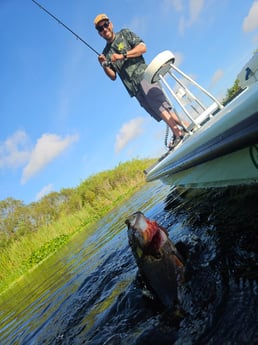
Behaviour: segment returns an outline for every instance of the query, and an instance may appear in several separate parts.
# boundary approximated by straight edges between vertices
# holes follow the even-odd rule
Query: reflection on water
[[[197,194],[188,192],[170,191],[169,187],[154,182],[145,187],[121,207],[116,209],[98,223],[94,234],[85,240],[85,233],[81,233],[69,244],[18,283],[0,302],[0,344],[61,344],[106,344],[183,344],[258,344],[258,338],[258,283],[257,259],[258,255],[258,199],[257,189],[228,188],[215,191],[201,191]],[[175,242],[184,245],[188,259],[186,281],[180,292],[184,316],[180,319],[160,308],[154,303],[144,298],[136,277],[137,268],[128,244],[125,220],[127,216],[138,210],[143,211],[148,218],[154,219],[160,224],[168,229],[171,239]]]

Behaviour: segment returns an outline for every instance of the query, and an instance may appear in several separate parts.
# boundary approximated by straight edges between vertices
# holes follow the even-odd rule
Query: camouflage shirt
[[[119,60],[111,64],[111,68],[118,73],[118,74],[130,95],[131,97],[135,96],[138,90],[138,84],[142,81],[144,72],[147,66],[143,57],[144,56],[138,56],[140,57],[125,59],[127,60]],[[132,49],[140,43],[144,43],[142,39],[138,37],[135,33],[127,29],[122,29],[120,32],[116,33],[114,41],[111,43],[107,43],[103,51],[103,53],[106,57],[109,62],[111,59],[111,55],[115,53],[123,54]]]

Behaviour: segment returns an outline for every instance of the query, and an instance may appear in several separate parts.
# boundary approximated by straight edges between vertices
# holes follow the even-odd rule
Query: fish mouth
[[[139,224],[142,228],[142,231],[146,226],[146,219],[144,215],[141,211],[137,211],[131,215],[125,220],[125,224],[129,227],[135,227],[137,224],[137,229]],[[144,220],[145,222],[145,224],[141,221]]]
[[[156,222],[148,220],[145,216],[141,211],[137,211],[127,218],[125,222],[128,227],[128,233],[130,238],[135,240],[142,249],[152,246],[157,249],[163,245],[166,242],[167,238],[166,234],[162,231]]]
[[[137,211],[128,217],[125,222],[127,224],[128,228],[128,235],[131,240],[131,241],[135,242],[136,241],[140,247],[143,247],[150,241],[148,233],[148,227],[147,220],[143,213],[141,211]]]

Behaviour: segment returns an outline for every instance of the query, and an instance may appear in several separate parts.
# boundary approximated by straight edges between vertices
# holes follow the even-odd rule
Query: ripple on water
[[[20,282],[0,305],[0,341],[1,345],[25,345],[52,344],[69,345],[84,344],[101,345],[122,344],[139,345],[143,344],[210,345],[216,344],[253,345],[258,343],[258,283],[258,227],[258,196],[257,189],[231,188],[198,191],[198,195],[190,191],[175,190],[157,183],[149,184],[123,205],[105,217],[98,223],[95,233],[86,239],[82,232],[75,239],[24,280]],[[186,271],[186,281],[180,290],[181,306],[183,310],[179,317],[172,313],[162,309],[156,302],[143,295],[140,285],[136,278],[137,268],[128,244],[126,227],[124,221],[128,215],[139,210],[168,229],[170,237],[181,249],[187,258]]]

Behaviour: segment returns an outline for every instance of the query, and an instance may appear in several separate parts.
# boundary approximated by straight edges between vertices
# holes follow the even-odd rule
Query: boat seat
[[[170,51],[166,50],[161,53],[158,54],[150,63],[145,71],[144,77],[147,82],[150,83],[155,83],[159,81],[160,80],[160,76],[164,76],[168,73],[171,68],[170,64],[174,64],[175,60],[175,55]]]

